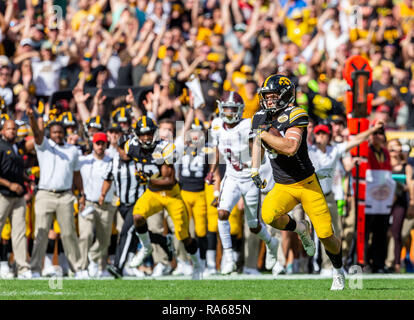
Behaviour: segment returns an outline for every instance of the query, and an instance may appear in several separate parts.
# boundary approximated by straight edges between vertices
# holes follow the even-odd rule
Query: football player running
[[[146,218],[161,211],[162,209],[166,209],[173,221],[177,239],[182,241],[186,250],[190,255],[193,265],[193,272],[192,279],[197,280],[202,278],[202,271],[197,241],[190,237],[188,215],[185,206],[180,194],[180,189],[175,177],[174,161],[175,145],[169,142],[157,140],[156,136],[157,126],[151,118],[144,116],[139,119],[136,125],[135,132],[135,136],[126,143],[125,148],[126,154],[133,159],[137,164],[137,174],[142,183],[147,183],[148,187],[144,193],[137,201],[133,210],[134,224],[140,240],[143,246],[132,260],[130,264],[131,267],[136,267],[142,264],[145,258],[152,253],[152,248]]]
[[[329,209],[311,161],[308,154],[307,139],[308,114],[305,110],[295,105],[295,85],[284,75],[271,75],[264,82],[259,91],[260,104],[262,109],[255,114],[252,121],[252,127],[256,134],[252,151],[252,178],[257,187],[261,188],[263,183],[259,173],[260,163],[260,156],[266,149],[269,153],[275,184],[264,200],[262,208],[262,215],[264,222],[277,229],[297,232],[309,257],[315,254],[315,246],[310,236],[310,224],[305,220],[297,222],[287,214],[300,202],[313,224],[316,234],[325,247],[326,252],[334,267],[333,280],[331,290],[343,290],[345,285],[345,278],[342,263],[341,242],[334,236]]]
[[[261,192],[267,192],[272,188],[273,182],[270,163],[267,157],[262,158],[263,162],[260,171],[267,181],[261,190],[257,189],[251,179],[251,156],[250,152],[252,142],[251,119],[241,119],[245,103],[237,92],[225,92],[222,99],[218,101],[219,111],[219,118],[214,119],[211,126],[211,133],[216,150],[216,157],[206,178],[207,182],[211,184],[213,180],[213,175],[222,157],[226,164],[226,171],[220,186],[220,191],[218,211],[219,216],[218,229],[223,248],[222,274],[228,274],[236,270],[236,262],[233,254],[229,218],[230,213],[241,197],[243,197],[245,208],[245,216],[250,230],[265,242],[267,250],[267,266],[271,269],[276,262],[278,245],[278,240],[271,237],[261,219],[260,214]]]

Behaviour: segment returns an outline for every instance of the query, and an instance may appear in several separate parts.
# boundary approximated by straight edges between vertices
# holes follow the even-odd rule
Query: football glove
[[[218,207],[219,203],[219,198],[217,197],[215,197],[213,201],[211,203],[212,206],[216,208]]]
[[[136,175],[138,180],[140,184],[144,184],[148,183],[150,177],[144,172],[141,170],[139,171],[137,171]]]
[[[256,133],[259,137],[263,131],[267,131],[272,127],[272,123],[263,123],[265,124],[261,124],[257,130],[256,128]]]
[[[266,187],[267,183],[266,179],[262,182],[260,175],[258,172],[252,172],[251,175],[251,177],[257,188],[262,189],[264,189]]]

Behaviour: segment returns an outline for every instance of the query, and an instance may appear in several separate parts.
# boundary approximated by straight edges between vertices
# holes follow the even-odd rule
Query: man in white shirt
[[[49,125],[49,133],[50,137],[45,138],[44,135],[42,119],[39,118],[40,124],[40,128],[34,116],[33,109],[29,108],[26,112],[29,117],[30,123],[34,134],[36,151],[40,169],[39,190],[36,195],[35,208],[35,237],[31,260],[31,266],[33,277],[39,277],[42,269],[42,262],[45,255],[48,242],[48,233],[52,223],[54,213],[61,229],[61,237],[65,254],[68,260],[70,269],[74,272],[76,277],[81,277],[79,270],[79,261],[80,255],[74,217],[74,202],[75,198],[72,192],[73,184],[80,192],[81,196],[79,200],[80,210],[83,209],[85,200],[83,192],[82,179],[79,171],[78,152],[76,147],[65,143],[64,138],[64,128],[61,122],[54,122]]]
[[[94,134],[93,139],[93,152],[88,155],[80,157],[79,163],[86,199],[86,208],[79,216],[79,244],[81,256],[81,265],[82,273],[86,273],[88,267],[89,277],[96,277],[98,273],[98,261],[105,256],[109,246],[113,221],[116,209],[112,204],[113,196],[113,192],[107,192],[105,198],[100,200],[101,192],[106,173],[109,169],[111,165],[111,158],[104,153],[108,145],[108,139],[105,133],[99,132]],[[93,245],[94,231],[95,230],[96,242]]]
[[[309,146],[309,156],[315,169],[315,172],[318,177],[320,184],[328,205],[331,216],[334,233],[338,238],[341,238],[342,227],[341,222],[338,216],[337,206],[332,187],[333,183],[333,175],[341,157],[352,148],[367,140],[371,134],[383,126],[383,123],[379,121],[376,125],[365,131],[355,136],[351,141],[347,141],[340,144],[333,145],[329,144],[331,137],[331,131],[328,125],[322,124],[317,125],[314,129],[315,141],[314,145]],[[322,254],[322,264],[321,275],[330,276],[332,271],[332,266],[324,250],[321,250]]]

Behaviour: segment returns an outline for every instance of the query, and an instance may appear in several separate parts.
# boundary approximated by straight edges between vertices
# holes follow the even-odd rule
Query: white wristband
[[[213,194],[215,198],[218,198],[220,196],[220,192],[217,190],[215,190]]]
[[[259,169],[257,168],[252,168],[251,171],[251,173],[258,173],[259,171]]]

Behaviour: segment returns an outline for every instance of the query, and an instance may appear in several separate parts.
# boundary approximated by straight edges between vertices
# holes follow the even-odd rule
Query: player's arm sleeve
[[[251,130],[253,133],[255,129],[256,130],[259,129],[260,125],[264,123],[264,117],[260,114],[256,113],[252,118],[251,123]]]

